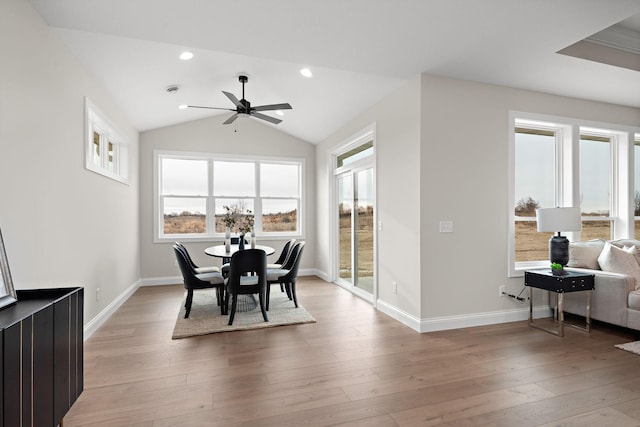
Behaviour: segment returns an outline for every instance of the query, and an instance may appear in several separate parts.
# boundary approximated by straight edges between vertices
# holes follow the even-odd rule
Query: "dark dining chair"
[[[273,269],[277,268],[281,268],[283,264],[285,264],[287,260],[291,253],[293,246],[297,239],[291,239],[285,243],[281,252],[277,260],[273,263],[267,264],[267,268],[271,268]]]
[[[186,254],[178,245],[172,245],[176,255],[177,261],[183,277],[184,286],[187,291],[187,295],[185,303],[185,314],[184,318],[188,318],[190,313],[193,300],[193,294],[195,290],[208,289],[215,288],[216,292],[217,302],[221,309],[221,314],[226,314],[226,307],[224,303],[225,299],[225,285],[223,277],[219,272],[197,273],[193,270]]]
[[[226,293],[225,304],[228,312],[228,305],[231,297],[231,310],[229,317],[228,325],[232,325],[237,307],[238,296],[258,294],[261,311],[265,322],[269,321],[266,311],[266,303],[265,303],[267,287],[266,274],[267,257],[265,251],[258,249],[248,249],[236,252],[232,255],[230,264],[229,275],[226,280]]]
[[[271,284],[279,284],[285,288],[289,299],[293,299],[295,307],[298,308],[298,304],[296,290],[296,283],[299,266],[305,243],[304,241],[294,243],[288,260],[281,268],[271,269],[267,269],[267,311],[269,308],[270,290]]]
[[[182,250],[186,257],[188,262],[196,274],[203,273],[220,272],[220,268],[215,266],[199,267],[195,264],[186,248],[183,244],[179,242],[175,242],[175,245],[179,247]]]
[[[277,260],[273,263],[267,264],[267,269],[274,269],[281,268],[287,261],[290,255],[293,248],[294,242],[295,244],[296,239],[291,239],[285,243],[281,252]],[[284,287],[281,283],[281,292],[285,291]]]

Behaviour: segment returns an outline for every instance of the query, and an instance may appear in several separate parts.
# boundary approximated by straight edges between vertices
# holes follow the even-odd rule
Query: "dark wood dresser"
[[[66,414],[83,390],[83,288],[68,288],[28,290],[17,290],[18,303],[0,310],[0,328],[2,335],[2,350],[0,354],[2,368],[0,372],[2,386],[0,390],[3,404],[0,410],[0,427],[12,427],[33,426],[54,427],[60,424]]]

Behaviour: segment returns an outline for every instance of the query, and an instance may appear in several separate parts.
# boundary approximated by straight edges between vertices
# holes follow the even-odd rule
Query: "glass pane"
[[[204,196],[208,195],[207,160],[191,160],[164,158],[162,160],[162,171],[161,194],[166,195],[185,195]]]
[[[200,234],[206,232],[206,199],[202,198],[170,198],[168,197],[163,199],[164,234]]]
[[[110,141],[109,140],[108,145],[107,169],[112,172],[114,171],[114,143]]]
[[[299,166],[288,164],[278,164],[260,163],[260,192],[262,197],[299,197]]]
[[[224,206],[228,206],[232,210],[236,212],[236,225],[230,230],[234,233],[238,233],[239,226],[243,223],[248,210],[255,214],[254,203],[254,199],[240,199],[216,198],[214,202],[215,222],[215,231],[218,233],[225,233],[225,224],[222,220],[226,213]]]
[[[356,286],[373,294],[373,278],[374,256],[373,251],[374,225],[373,221],[374,217],[373,190],[373,169],[367,169],[357,173],[356,178],[357,183],[355,224],[356,234],[356,263],[357,269]]]
[[[344,166],[371,155],[373,155],[374,148],[373,147],[373,141],[369,141],[337,157],[337,167]]]
[[[235,162],[215,161],[213,166],[214,184],[214,195],[219,196],[238,196],[251,197],[255,196],[255,163],[251,162]]]
[[[94,165],[101,166],[100,149],[100,134],[94,130],[93,135],[93,161]]]
[[[581,211],[583,216],[609,216],[610,208],[610,178],[611,174],[610,147],[609,139],[603,141],[603,138],[592,138],[582,135],[580,142],[580,191]]]
[[[352,279],[352,231],[351,220],[353,193],[353,181],[351,175],[339,178],[338,183],[338,198],[339,234],[338,238],[339,244],[339,277],[351,283]]]
[[[582,229],[580,235],[580,240],[586,241],[587,240],[598,239],[602,239],[607,240],[612,239],[612,221],[582,221]]]
[[[297,231],[297,222],[298,216],[297,207],[298,205],[297,200],[287,199],[263,199],[262,204],[262,232],[293,232]]]
[[[556,137],[554,132],[534,129],[523,129],[516,130],[515,139],[515,214],[516,218],[535,218],[535,209],[545,207],[555,207],[555,145]],[[548,242],[553,233],[538,233],[536,221],[515,221],[515,262],[546,260],[549,258]]]
[[[549,240],[554,233],[550,232],[549,233],[537,232],[537,224],[535,220],[533,221],[515,221],[515,234],[516,262],[535,261],[549,260]]]

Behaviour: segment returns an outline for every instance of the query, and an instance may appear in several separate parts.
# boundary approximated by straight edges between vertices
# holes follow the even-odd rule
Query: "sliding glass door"
[[[373,302],[376,294],[375,277],[375,174],[373,152],[373,141],[369,140],[336,156],[335,182],[336,232],[335,238],[336,256],[336,283]]]

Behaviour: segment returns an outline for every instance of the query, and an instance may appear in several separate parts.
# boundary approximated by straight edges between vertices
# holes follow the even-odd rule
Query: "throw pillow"
[[[615,240],[611,241],[612,245],[620,248],[636,246],[636,249],[640,249],[640,241],[632,239],[618,239],[620,240]],[[636,260],[640,265],[640,252],[636,251],[634,254]]]
[[[605,241],[601,239],[595,239],[595,240],[572,242],[570,242],[569,251],[570,258],[567,266],[571,267],[591,269],[599,269],[598,258],[602,251],[605,245]]]
[[[608,241],[598,258],[598,262],[602,270],[605,271],[624,274],[634,278],[636,283],[635,288],[638,289],[640,281],[640,266],[636,260],[634,254],[629,251],[633,251],[636,252],[636,247],[634,246],[625,250],[612,245]]]

